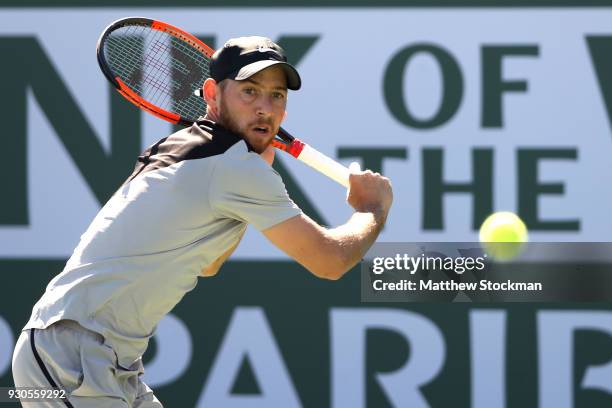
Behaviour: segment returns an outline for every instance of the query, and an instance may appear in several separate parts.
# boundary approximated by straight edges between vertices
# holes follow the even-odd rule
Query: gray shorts
[[[103,343],[103,336],[84,328],[74,321],[64,320],[52,325],[46,329],[23,330],[18,340],[14,352],[12,364],[13,377],[16,387],[50,387],[54,384],[66,391],[69,397],[67,403],[58,400],[46,402],[21,402],[24,407],[52,407],[133,408],[161,408],[162,404],[158,401],[149,387],[141,381],[140,376],[144,371],[140,360],[127,369],[118,365],[117,357],[113,349]]]

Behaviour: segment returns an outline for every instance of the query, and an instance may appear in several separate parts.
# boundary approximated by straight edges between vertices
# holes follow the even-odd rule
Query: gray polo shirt
[[[49,283],[44,294],[34,307],[30,320],[24,328],[44,328],[61,319],[75,320],[85,327],[102,334],[117,354],[121,365],[127,368],[143,354],[158,322],[196,285],[201,271],[224,253],[239,240],[248,223],[261,231],[301,213],[300,209],[292,202],[278,173],[274,170],[240,138],[212,122],[204,120],[157,142],[140,156],[134,172],[99,212],[81,239],[62,272]]]

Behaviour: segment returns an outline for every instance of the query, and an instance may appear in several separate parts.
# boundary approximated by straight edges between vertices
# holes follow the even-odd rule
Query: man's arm
[[[389,180],[376,173],[368,171],[351,175],[347,202],[357,211],[346,223],[334,229],[328,229],[321,226],[305,215],[300,215],[289,219],[263,231],[264,235],[274,244],[315,275],[322,278],[331,279],[338,279],[359,262],[376,239],[383,227],[392,201],[392,192]]]

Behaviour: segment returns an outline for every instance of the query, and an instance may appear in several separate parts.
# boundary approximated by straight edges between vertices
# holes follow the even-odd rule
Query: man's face
[[[219,88],[219,120],[221,124],[247,141],[257,153],[262,153],[274,138],[285,115],[287,92],[286,78],[283,68],[278,65],[273,65],[244,80],[239,81],[227,80],[227,84]]]

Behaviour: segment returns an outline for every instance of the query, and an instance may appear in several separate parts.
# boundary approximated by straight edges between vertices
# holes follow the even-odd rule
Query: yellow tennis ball
[[[523,221],[515,214],[511,212],[496,212],[487,217],[480,228],[479,234],[479,238],[487,254],[499,261],[509,261],[518,255],[522,250],[524,243],[528,241],[528,231]]]

